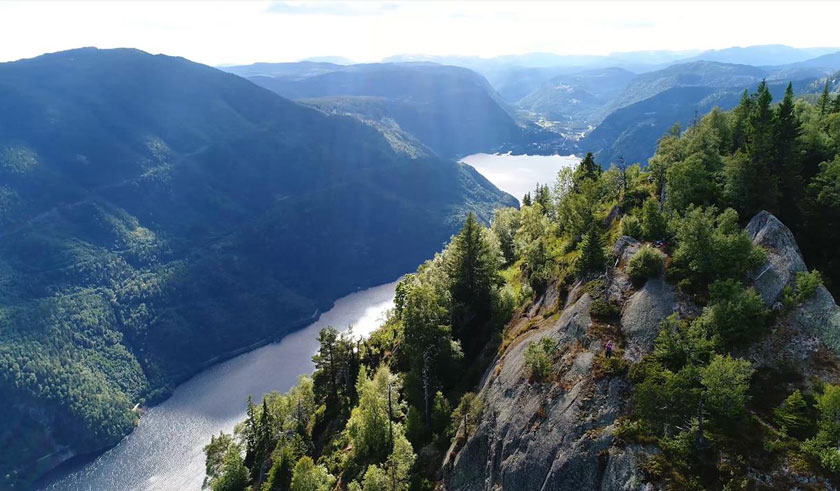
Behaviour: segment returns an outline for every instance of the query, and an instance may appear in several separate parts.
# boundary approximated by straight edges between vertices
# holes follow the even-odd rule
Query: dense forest
[[[90,48],[55,53],[0,65],[0,401],[0,487],[23,486],[73,455],[96,453],[117,443],[136,426],[140,407],[163,400],[177,383],[212,363],[306,325],[336,299],[358,288],[391,280],[433,253],[457,230],[469,210],[488,219],[495,207],[516,203],[468,166],[430,156],[415,159],[374,128],[346,116],[330,116],[280,97],[241,78],[188,60],[127,49],[101,50]]]
[[[471,215],[443,251],[398,282],[394,308],[381,328],[364,341],[328,328],[320,333],[315,374],[303,377],[287,394],[273,394],[256,403],[249,401],[247,418],[232,435],[220,434],[207,445],[207,485],[215,490],[323,490],[336,488],[374,490],[431,489],[441,478],[441,463],[471,439],[486,407],[481,395],[473,392],[490,362],[517,340],[508,323],[549,289],[598,291],[619,262],[606,247],[624,236],[645,243],[626,268],[636,286],[661,275],[699,310],[675,313],[662,322],[652,352],[637,361],[628,361],[619,342],[612,357],[599,352],[594,365],[598,377],[625,377],[633,386],[631,410],[621,419],[615,440],[653,445],[658,449],[644,465],[645,478],[673,489],[742,489],[754,485],[748,469],[774,467],[783,461],[829,480],[840,477],[840,454],[835,447],[840,435],[840,386],[808,379],[791,392],[784,375],[754,366],[743,354],[791,311],[810,299],[823,282],[837,292],[840,270],[833,247],[840,233],[840,96],[825,91],[816,103],[794,99],[790,86],[781,102],[775,105],[764,81],[753,94],[746,92],[733,111],[713,110],[684,130],[676,126],[664,136],[648,166],[636,164],[602,169],[589,153],[575,169],[562,170],[553,186],[541,185],[523,198],[521,209],[498,209],[488,229]],[[769,307],[746,279],[765,259],[765,251],[754,245],[742,227],[760,209],[774,213],[791,227],[812,270],[799,274],[777,303]],[[528,384],[552,379],[557,347],[550,338],[527,345]],[[614,319],[620,307],[600,296],[588,306],[592,318]]]

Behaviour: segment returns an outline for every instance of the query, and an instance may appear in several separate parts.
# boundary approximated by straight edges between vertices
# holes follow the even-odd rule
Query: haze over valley
[[[833,37],[840,10],[831,3],[427,2],[11,2],[0,3],[0,489],[91,489],[315,491],[555,489],[835,489],[840,487],[840,306],[840,259],[840,45]]]

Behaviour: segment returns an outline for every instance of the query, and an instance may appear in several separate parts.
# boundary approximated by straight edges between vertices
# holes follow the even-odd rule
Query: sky
[[[785,44],[796,47],[838,46],[837,21],[840,17],[840,2],[787,2],[759,1],[737,2],[627,2],[470,2],[416,1],[409,2],[257,1],[145,1],[0,1],[0,61],[10,61],[83,46],[137,48],[150,52],[181,56],[210,65],[289,61],[318,56],[342,56],[358,62],[377,61],[394,54],[469,55],[486,57],[533,52],[568,54],[606,54],[620,51],[713,49],[764,44]]]

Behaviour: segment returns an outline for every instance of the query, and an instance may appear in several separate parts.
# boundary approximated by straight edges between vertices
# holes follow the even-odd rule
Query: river
[[[385,312],[393,306],[395,282],[374,287],[348,295],[336,301],[333,308],[321,315],[317,322],[284,337],[281,341],[267,345],[209,368],[177,387],[170,398],[148,410],[141,418],[138,427],[118,445],[93,460],[73,469],[66,469],[42,487],[53,491],[63,490],[200,490],[204,474],[204,458],[203,449],[212,434],[232,431],[235,424],[245,418],[246,402],[250,394],[256,401],[270,391],[284,392],[294,385],[299,374],[310,374],[314,369],[311,358],[318,346],[316,335],[321,328],[328,326],[345,329],[352,324],[355,334],[366,336],[380,324]]]
[[[562,168],[578,164],[581,159],[573,155],[568,156],[556,155],[544,156],[532,155],[492,154],[480,153],[467,156],[459,160],[472,166],[500,189],[521,200],[525,193],[533,191],[537,183],[553,186],[556,180],[557,172]]]
[[[176,388],[170,398],[147,411],[141,418],[138,427],[118,445],[91,461],[64,468],[52,474],[42,488],[52,491],[109,490],[200,490],[204,475],[204,447],[212,435],[221,431],[232,432],[234,425],[245,418],[246,401],[249,394],[257,401],[269,391],[286,391],[294,384],[300,374],[310,374],[314,368],[310,358],[317,348],[316,336],[320,329],[330,325],[340,329],[353,325],[355,334],[366,336],[378,326],[385,311],[393,306],[395,282],[370,288],[341,298],[314,323],[303,329],[286,336],[280,341],[241,355],[207,369]],[[553,184],[560,169],[579,162],[576,156],[546,156],[475,154],[460,159],[474,167],[498,187],[519,199],[539,182]]]

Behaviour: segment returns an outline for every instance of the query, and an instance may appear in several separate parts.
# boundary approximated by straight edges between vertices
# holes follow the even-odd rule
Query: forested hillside
[[[326,115],[282,98],[239,77],[185,60],[130,50],[79,49],[0,65],[0,399],[0,486],[20,485],[72,455],[99,451],[119,441],[137,423],[137,406],[160,401],[178,381],[228,354],[280,336],[308,322],[335,299],[358,288],[394,279],[440,248],[470,210],[486,220],[496,206],[516,204],[468,166],[431,157],[412,159],[372,128],[352,118]]]
[[[774,104],[766,83],[762,83],[731,112],[713,110],[685,131],[666,134],[648,168],[633,166],[603,170],[589,154],[576,169],[562,170],[553,189],[543,185],[524,197],[522,209],[497,209],[491,228],[482,228],[472,216],[442,252],[399,283],[394,309],[383,327],[361,343],[328,329],[321,332],[316,372],[285,395],[273,395],[249,406],[248,417],[232,435],[219,435],[206,447],[208,485],[215,489],[432,489],[437,481],[454,490],[526,489],[742,489],[836,488],[840,475],[837,412],[840,407],[840,309],[822,284],[837,285],[840,278],[833,255],[840,201],[840,96],[826,96],[815,104],[794,100],[790,87],[779,104]]]
[[[376,124],[387,133],[389,124],[397,123],[397,129],[408,133],[439,155],[445,157],[455,157],[483,151],[493,151],[503,144],[519,143],[523,137],[523,132],[510,113],[506,105],[483,77],[467,69],[430,63],[396,63],[366,64],[346,66],[307,63],[269,64],[264,63],[241,67],[225,67],[226,71],[243,75],[255,83],[288,98],[300,99],[331,114],[347,114]]]

